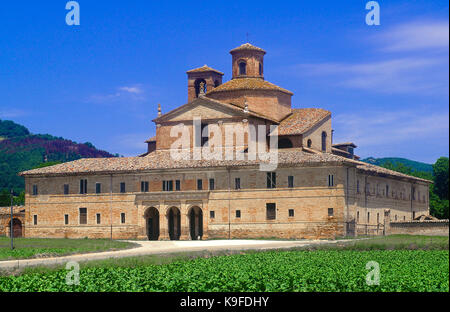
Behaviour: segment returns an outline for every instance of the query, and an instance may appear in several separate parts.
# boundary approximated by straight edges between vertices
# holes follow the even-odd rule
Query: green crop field
[[[55,239],[23,238],[18,238],[14,239],[14,245],[15,249],[11,250],[10,247],[10,238],[6,237],[0,237],[0,260],[24,259],[31,258],[38,258],[55,256],[59,256],[78,253],[99,252],[103,251],[123,249],[132,247],[134,244],[126,242],[113,241],[106,239]]]
[[[242,292],[249,291],[275,292],[280,291],[349,291],[353,292],[368,291],[416,291],[420,292],[449,291],[449,250],[375,250],[367,251],[345,250],[317,250],[315,251],[273,251],[177,261],[168,264],[158,265],[152,264],[126,267],[109,264],[81,268],[79,285],[66,285],[66,276],[69,271],[62,269],[53,271],[28,273],[17,276],[0,277],[0,291],[80,291],[87,292],[102,291],[160,291],[164,292],[179,291],[183,292],[220,291]],[[380,284],[371,286],[366,284],[366,275],[371,271],[365,268],[369,261],[379,262],[380,272]]]

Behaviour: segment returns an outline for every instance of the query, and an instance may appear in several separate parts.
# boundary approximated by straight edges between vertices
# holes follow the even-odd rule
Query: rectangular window
[[[275,220],[276,218],[276,204],[274,203],[267,203],[266,206],[266,216],[267,220]]]
[[[126,220],[125,217],[125,213],[121,213],[121,223],[124,224]]]
[[[33,215],[33,224],[36,225],[37,225],[38,219],[37,215]]]
[[[357,213],[357,223],[359,223],[359,210]]]
[[[328,208],[328,216],[330,217],[334,216],[334,209],[332,208]]]
[[[379,213],[377,213],[377,224],[379,224]]]
[[[359,180],[357,180],[357,193],[360,193],[360,187]]]
[[[181,182],[180,180],[176,180],[175,183],[175,189],[176,191],[180,191],[181,189]]]
[[[215,180],[213,179],[209,179],[209,188],[210,190],[214,190],[215,188]]]
[[[69,185],[68,184],[64,184],[64,195],[68,195],[69,193]]]
[[[97,224],[101,224],[101,215],[102,214],[98,213],[96,215],[96,222]]]
[[[386,197],[389,197],[389,185],[386,185],[386,191],[385,194],[386,192]]]
[[[202,179],[198,179],[197,182],[197,188],[198,190],[202,190],[203,188],[203,182],[202,184],[203,180]]]
[[[210,211],[210,218],[213,219],[215,218],[215,211]]]
[[[33,185],[33,190],[32,191],[34,196],[38,195],[38,189],[37,185]]]
[[[125,193],[126,191],[126,186],[125,182],[121,182],[120,185],[120,193]]]
[[[101,183],[96,183],[96,194],[100,194],[102,192],[101,187]]]
[[[79,223],[82,224],[87,224],[87,208],[79,208]]]
[[[168,181],[162,181],[162,190],[165,191],[167,190],[167,183],[166,182]]]
[[[267,172],[267,188],[276,188],[276,173],[274,172]]]
[[[208,145],[209,135],[208,124],[202,124],[201,127],[201,145],[202,147],[205,146],[207,147]]]
[[[289,188],[293,188],[294,186],[294,176],[288,176],[288,186]]]
[[[415,218],[415,212],[413,212],[413,221]]]
[[[167,191],[173,191],[173,181],[171,180],[172,181],[167,181]]]
[[[289,209],[289,217],[294,217],[294,209]]]
[[[64,224],[67,225],[69,224],[69,216],[70,215],[66,214],[64,216]]]
[[[80,182],[80,194],[87,194],[87,179],[81,179]]]
[[[329,175],[328,178],[328,186],[330,187],[334,186],[334,175]]]
[[[238,190],[241,188],[240,182],[240,178],[235,178],[235,189]]]
[[[147,181],[141,181],[141,192],[148,192],[149,190],[149,182]]]
[[[236,210],[236,218],[240,218],[241,216],[241,211],[240,210]]]
[[[370,212],[368,212],[367,215],[367,223],[370,223]]]

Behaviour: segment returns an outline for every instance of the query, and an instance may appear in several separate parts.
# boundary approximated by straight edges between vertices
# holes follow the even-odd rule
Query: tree
[[[447,200],[449,199],[449,157],[440,157],[433,166],[434,179],[435,187],[434,185],[435,193],[438,195],[440,199]]]

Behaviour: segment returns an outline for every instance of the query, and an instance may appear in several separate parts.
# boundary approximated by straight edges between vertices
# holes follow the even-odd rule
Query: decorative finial
[[[248,102],[246,96],[244,99],[244,113],[248,113],[249,112],[248,107]]]
[[[162,104],[158,103],[158,117],[162,116],[161,115],[161,105]]]
[[[199,88],[200,86],[199,95],[205,95],[205,84],[203,81],[201,83],[200,81]]]

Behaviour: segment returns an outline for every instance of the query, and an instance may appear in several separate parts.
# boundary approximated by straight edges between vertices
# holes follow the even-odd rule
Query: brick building
[[[410,221],[421,215],[428,215],[428,189],[430,181],[420,179],[361,162],[354,152],[355,145],[351,142],[339,144],[332,142],[331,112],[318,108],[292,108],[291,100],[293,93],[264,80],[264,50],[247,43],[230,51],[232,58],[232,80],[222,83],[223,73],[206,65],[188,72],[188,102],[164,115],[158,105],[158,115],[153,121],[156,126],[156,136],[149,139],[147,153],[136,157],[118,158],[84,159],[58,165],[23,172],[26,184],[26,218],[25,237],[68,237],[73,238],[92,237],[134,238],[156,240],[275,237],[286,238],[327,238],[364,233],[382,234],[386,220]],[[176,127],[181,124],[189,139],[188,155],[192,156],[198,148],[212,148],[214,139],[222,139],[223,149],[244,156],[240,159],[173,158],[173,152],[179,136],[174,134]],[[277,166],[274,171],[262,171],[260,165],[266,161],[249,157],[249,150],[260,136],[267,142],[274,138],[278,143]],[[236,134],[231,141],[225,138],[230,129],[243,129],[243,135]],[[221,136],[211,135],[213,129],[220,130]],[[196,119],[201,118],[201,124],[194,123]],[[263,147],[269,150],[269,142]]]

